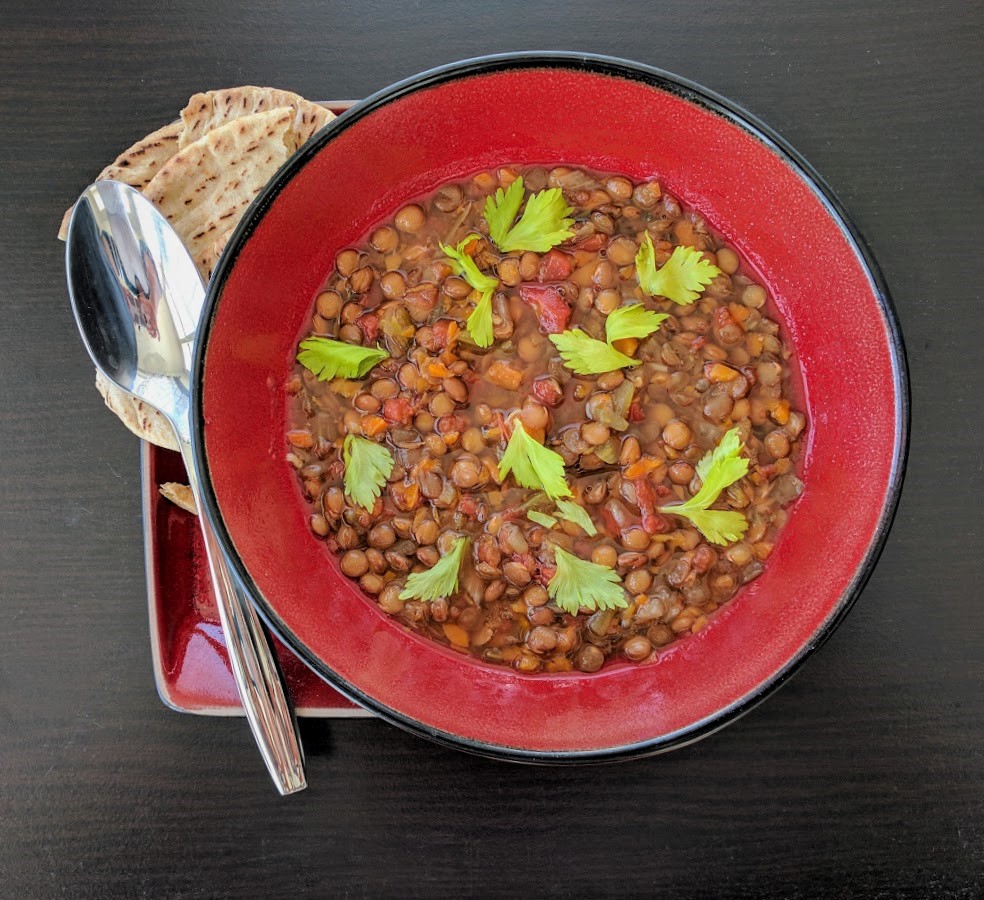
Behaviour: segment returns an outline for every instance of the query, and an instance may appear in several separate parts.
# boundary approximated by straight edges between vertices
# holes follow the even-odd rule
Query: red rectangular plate
[[[164,482],[188,483],[180,455],[142,441],[141,457],[145,550],[152,656],[157,690],[163,702],[174,710],[204,715],[243,715],[242,709],[231,671],[209,576],[202,537],[196,517],[160,496],[159,485]],[[276,651],[298,715],[330,717],[371,715],[330,688],[276,639]]]

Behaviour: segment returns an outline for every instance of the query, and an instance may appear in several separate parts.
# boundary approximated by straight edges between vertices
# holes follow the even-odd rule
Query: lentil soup
[[[317,296],[291,379],[286,452],[310,509],[310,533],[338,555],[340,567],[386,613],[417,633],[463,653],[526,673],[595,672],[612,659],[644,664],[673,642],[702,630],[711,614],[763,571],[791,503],[803,489],[795,470],[807,419],[796,407],[790,356],[764,289],[743,259],[694,212],[658,185],[574,167],[503,167],[444,185],[372,230],[363,243],[338,253],[333,272]]]

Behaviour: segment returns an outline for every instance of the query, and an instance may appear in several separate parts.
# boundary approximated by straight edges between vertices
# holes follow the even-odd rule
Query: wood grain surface
[[[375,3],[97,0],[3,5],[0,21],[0,807],[0,897],[640,897],[978,897],[984,895],[984,467],[981,238],[982,58],[984,11],[979,0],[883,3],[867,0],[665,3]],[[825,176],[866,234],[892,289],[906,338],[912,374],[913,428],[908,479],[891,538],[862,598],[832,641],[772,700],[717,736],[667,756],[609,767],[555,770],[497,764],[438,748],[374,720],[303,722],[311,789],[286,801],[275,797],[243,721],[185,717],[164,709],[153,691],[147,630],[136,441],[103,408],[68,308],[57,228],[63,209],[118,150],[170,118],[196,90],[244,83],[275,84],[312,97],[355,98],[432,65],[493,51],[563,48],[616,54],[666,68],[729,96],[783,133]]]

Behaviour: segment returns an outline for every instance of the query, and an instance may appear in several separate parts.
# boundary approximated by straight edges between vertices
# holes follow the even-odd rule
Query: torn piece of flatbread
[[[309,139],[313,134],[335,116],[328,110],[292,92],[266,87],[242,86],[195,94],[181,112],[183,129],[179,139],[179,147],[184,148],[209,132],[233,119],[278,108],[291,107],[294,111],[290,132],[289,143],[291,151],[295,150]]]
[[[96,387],[107,405],[134,434],[159,446],[173,450],[179,449],[174,431],[168,419],[159,412],[108,381],[101,373],[96,371]]]
[[[118,156],[116,160],[99,174],[95,180],[118,180],[142,190],[171,157],[210,131],[234,119],[271,109],[289,107],[295,110],[287,143],[292,153],[335,115],[330,111],[292,92],[268,87],[242,86],[194,94],[181,112],[181,118],[146,136]],[[65,212],[58,234],[59,239],[65,240],[72,207]]]
[[[123,182],[139,189],[143,189],[166,162],[180,150],[180,137],[183,125],[180,121],[175,121],[148,135],[118,156],[114,162],[102,170],[95,180],[114,180]]]
[[[214,242],[194,259],[196,266],[206,284],[210,279],[217,265],[220,256],[231,236],[234,229],[230,228],[217,237]]]
[[[164,164],[179,151],[179,140],[185,124],[178,120],[148,135],[120,154],[113,163],[102,170],[95,180],[113,180],[122,182],[141,190],[150,182]],[[59,240],[65,240],[72,207],[65,212],[58,234]]]
[[[144,194],[163,212],[197,263],[212,253],[216,240],[236,224],[250,203],[290,154],[288,133],[295,115],[292,107],[283,107],[234,119],[209,132],[171,158],[144,189]]]
[[[189,486],[178,483],[170,482],[165,482],[158,487],[161,495],[179,507],[191,513],[197,515],[197,510],[193,494]]]

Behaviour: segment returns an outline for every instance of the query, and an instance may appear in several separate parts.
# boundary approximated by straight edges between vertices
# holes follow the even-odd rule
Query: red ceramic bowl
[[[196,360],[195,450],[210,519],[263,616],[288,645],[334,687],[391,722],[446,744],[502,758],[544,762],[591,761],[656,753],[693,741],[733,720],[777,687],[833,630],[857,597],[883,545],[899,495],[907,443],[907,381],[901,337],[884,283],[859,233],[815,171],[777,135],[723,98],[665,72],[613,59],[565,53],[488,57],[444,67],[399,83],[342,114],[285,165],[252,207],[235,233],[210,288]],[[659,181],[707,218],[753,264],[772,293],[801,367],[810,432],[801,474],[806,484],[763,574],[720,610],[701,633],[675,644],[649,666],[610,665],[598,673],[530,676],[476,662],[413,634],[383,613],[342,575],[324,544],[311,537],[294,471],[285,462],[286,397],[283,388],[313,301],[339,252],[402,204],[450,179],[507,162],[582,165]]]

